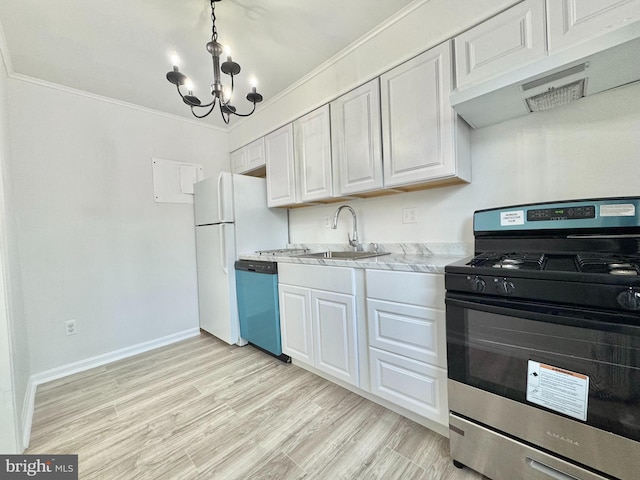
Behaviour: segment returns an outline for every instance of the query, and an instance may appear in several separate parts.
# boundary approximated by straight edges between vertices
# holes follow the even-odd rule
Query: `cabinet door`
[[[313,366],[314,357],[313,352],[311,318],[311,295],[309,289],[283,284],[279,284],[279,297],[280,321],[282,340],[282,351],[293,358],[304,362]]]
[[[314,327],[314,345],[315,367],[335,377],[354,385],[359,385],[358,378],[356,333],[355,316],[355,300],[354,296],[322,291],[311,290],[311,295],[313,323]]]
[[[293,128],[292,124],[288,124],[265,136],[265,147],[268,206],[272,207],[290,205],[296,203],[296,186],[294,165],[293,142]]]
[[[569,46],[575,45],[590,39],[628,25],[640,19],[640,0],[547,0],[549,51],[553,53]]]
[[[243,147],[231,153],[230,157],[231,171],[232,173],[239,174],[243,173],[247,171],[247,151],[245,147]]]
[[[451,177],[456,173],[454,138],[454,114],[449,102],[452,82],[451,65],[451,43],[447,42],[397,67],[381,76],[382,115],[384,168],[384,186],[389,187],[419,183]]]
[[[383,188],[380,98],[379,80],[375,79],[337,99],[330,104],[331,116],[331,133],[334,182],[337,195],[345,195]]]
[[[370,365],[371,391],[375,394],[420,415],[435,421],[443,425],[448,425],[447,381],[447,374],[445,369],[436,367],[401,356],[386,352],[370,347],[369,351]]]
[[[265,153],[264,138],[260,138],[246,146],[247,167],[247,171],[251,171],[265,166],[266,162],[265,157]]]
[[[527,0],[463,33],[455,38],[457,88],[461,90],[469,85],[492,78],[546,56],[544,2],[540,0]],[[557,0],[552,0],[552,3],[561,3]]]
[[[295,152],[296,158],[296,168],[298,172],[298,179],[300,190],[300,201],[305,202],[330,198],[333,194],[332,179],[329,104],[305,115],[294,122],[294,133],[296,148]]]

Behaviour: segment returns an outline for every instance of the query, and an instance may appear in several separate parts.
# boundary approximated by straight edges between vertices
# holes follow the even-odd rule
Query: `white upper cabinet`
[[[331,115],[331,133],[334,185],[336,196],[360,193],[383,188],[380,98],[379,80],[377,78],[334,100],[330,105]]]
[[[288,124],[264,137],[267,185],[268,207],[274,207],[295,204],[297,200],[296,191],[296,184],[294,160],[293,128],[292,124]]]
[[[300,201],[305,202],[327,199],[333,196],[331,153],[329,104],[328,104],[305,115],[294,122],[295,158],[296,169],[298,173],[298,184],[300,188]]]
[[[382,120],[384,169],[384,187],[390,187],[454,179],[470,180],[470,167],[468,147],[467,125],[458,119],[450,104],[449,97],[452,87],[451,52],[452,44],[448,41],[381,75]]]
[[[640,20],[640,0],[547,0],[548,22],[549,51],[553,52],[561,50],[566,47],[573,46],[591,38],[610,32],[636,21]]]
[[[247,171],[252,171],[262,167],[265,167],[266,163],[265,154],[265,149],[264,138],[260,138],[255,141],[251,143],[246,146],[247,158]]]
[[[544,1],[540,0],[527,0],[463,33],[455,38],[457,88],[462,90],[466,86],[499,75],[546,56]],[[565,3],[564,0],[551,0],[551,3]]]
[[[230,154],[231,172],[235,174],[239,174],[243,173],[247,171],[247,152],[245,146],[235,151]]]
[[[257,170],[265,166],[265,147],[264,138],[261,137],[253,142],[231,153],[230,159],[231,163],[231,169],[232,173],[241,174]]]

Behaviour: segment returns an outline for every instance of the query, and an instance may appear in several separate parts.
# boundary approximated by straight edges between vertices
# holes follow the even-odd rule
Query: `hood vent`
[[[640,20],[627,26],[597,37],[561,51],[556,52],[509,72],[454,90],[449,98],[455,111],[474,128],[484,127],[569,103],[575,100],[640,80]]]
[[[535,112],[542,111],[564,105],[583,97],[585,89],[585,79],[582,79],[556,88],[552,87],[546,92],[541,93],[525,99],[530,112]]]

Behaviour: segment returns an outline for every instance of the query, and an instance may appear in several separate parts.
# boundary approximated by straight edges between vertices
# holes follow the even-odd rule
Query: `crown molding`
[[[337,63],[345,57],[355,51],[370,40],[374,38],[414,11],[431,0],[416,0],[400,10],[383,22],[353,42],[335,55],[324,62],[294,83],[270,99],[262,103],[262,110],[267,109],[270,105],[274,104]],[[232,131],[248,119],[243,119],[229,127],[228,131]]]
[[[74,95],[80,96],[115,105],[175,120],[206,128],[225,133],[228,133],[227,129],[194,120],[180,116],[145,107],[127,102],[118,100],[108,97],[50,82],[21,74],[14,73],[8,76],[13,79],[60,91]]]

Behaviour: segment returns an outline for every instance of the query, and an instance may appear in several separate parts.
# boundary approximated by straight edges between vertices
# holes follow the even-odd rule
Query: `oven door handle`
[[[527,456],[526,460],[527,464],[533,469],[546,475],[551,478],[555,480],[577,480],[577,478],[571,475],[567,474],[545,464],[539,462]]]
[[[630,333],[637,337],[640,328],[637,316],[615,313],[562,305],[542,304],[528,301],[509,299],[478,298],[472,295],[447,292],[445,299],[446,305],[451,306],[501,315],[512,316],[531,320],[608,331],[615,331],[621,333]]]

